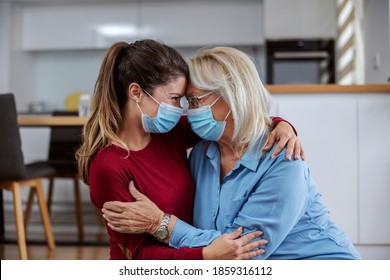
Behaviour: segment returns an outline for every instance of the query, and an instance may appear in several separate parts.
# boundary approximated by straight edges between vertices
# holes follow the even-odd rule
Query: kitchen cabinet
[[[200,3],[195,1],[181,2],[146,2],[141,5],[141,20],[142,24],[141,28],[146,32],[147,37],[159,39],[167,44],[175,46],[198,46],[223,44],[232,45],[260,45],[263,43],[262,20],[262,1],[205,1]]]
[[[322,195],[330,213],[330,217],[346,232],[354,243],[358,243],[358,190],[357,147],[358,143],[356,139],[357,132],[356,103],[353,96],[317,94],[297,94],[281,95],[274,95],[275,105],[274,114],[283,117],[292,123],[296,128],[305,150],[306,160],[310,169],[318,190]]]
[[[37,4],[24,6],[22,16],[22,49],[27,51],[87,49],[104,49],[110,46],[113,42],[122,40],[129,41],[142,38],[152,38],[176,47],[199,46],[215,44],[242,45],[259,45],[263,43],[262,28],[262,2],[253,0],[237,1],[223,1],[219,0],[198,2],[194,1],[154,1],[140,1],[129,3],[96,4],[92,5],[85,4],[61,5]]]
[[[389,145],[390,133],[390,94],[386,96],[382,95],[375,95],[362,97],[358,103],[358,116],[359,124],[358,129],[359,153],[359,193],[360,215],[359,232],[360,230],[360,242],[364,244],[390,244],[390,220],[389,216],[390,210],[390,149]]]
[[[28,51],[57,50],[92,49],[105,48],[110,45],[115,41],[122,40],[133,40],[139,37],[138,22],[138,3],[133,3],[117,4],[113,3],[108,5],[103,4],[89,5],[35,5],[23,7],[22,17],[23,21],[22,26],[22,49]]]
[[[264,0],[264,15],[265,37],[268,39],[293,39],[297,38],[301,39],[310,38],[333,38],[336,36],[337,28],[337,22],[336,18],[337,10],[337,0],[329,0],[325,1],[321,0]]]
[[[389,125],[390,121],[390,93],[372,93],[337,93],[277,94],[273,95],[274,104],[272,110],[272,115],[280,116],[290,121],[297,129],[305,151],[306,159],[319,191],[322,195],[329,209],[331,218],[344,229],[355,244],[362,245],[365,251],[376,247],[380,249],[390,245],[390,220],[388,216],[390,212],[390,149],[388,144],[390,137]]]

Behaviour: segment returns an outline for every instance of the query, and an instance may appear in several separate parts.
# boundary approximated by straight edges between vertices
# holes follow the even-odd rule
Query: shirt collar
[[[266,134],[258,139],[255,144],[251,149],[246,151],[242,157],[237,163],[233,170],[236,169],[240,165],[241,165],[250,170],[255,172],[260,163],[263,156],[265,153],[259,150],[263,145],[267,139]],[[219,166],[220,162],[220,157],[218,144],[215,142],[207,142],[206,140],[205,145],[209,145],[207,148],[206,155],[216,170],[219,170]],[[259,145],[260,143],[261,141],[261,145]]]
[[[260,162],[260,159],[262,155],[262,152],[260,151],[256,151],[256,149],[259,149],[257,145],[256,144],[250,152],[248,149],[240,160],[239,163],[248,169],[255,172]]]
[[[206,149],[206,155],[210,160],[211,161],[216,160],[214,161],[219,161],[220,157],[219,152],[219,147],[217,143],[212,141],[205,141],[204,144]]]
[[[220,168],[220,157],[218,144],[215,142],[206,141],[203,143],[204,147],[202,148],[206,149],[206,155],[210,162],[213,166],[216,171],[219,172]]]
[[[260,150],[265,144],[268,139],[268,135],[269,135],[268,131],[262,135],[255,143],[254,146],[247,150],[244,154],[240,161],[241,164],[247,168],[255,172],[260,164],[265,154],[265,152]]]

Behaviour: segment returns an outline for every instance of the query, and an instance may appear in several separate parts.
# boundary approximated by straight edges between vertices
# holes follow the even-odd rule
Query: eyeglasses
[[[187,98],[189,105],[190,108],[198,108],[200,107],[199,100],[206,97],[211,95],[212,94],[216,93],[216,91],[212,91],[205,94],[199,96],[195,96],[189,97]]]

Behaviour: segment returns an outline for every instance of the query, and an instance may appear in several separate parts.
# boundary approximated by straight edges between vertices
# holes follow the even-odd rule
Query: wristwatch
[[[166,213],[163,216],[162,220],[159,227],[158,228],[155,233],[158,240],[161,241],[165,240],[168,236],[169,232],[168,231],[168,226],[171,215]]]

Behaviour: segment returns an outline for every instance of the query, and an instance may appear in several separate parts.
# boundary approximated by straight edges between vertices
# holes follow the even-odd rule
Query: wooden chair
[[[42,177],[46,177],[55,173],[55,170],[47,164],[41,163],[24,164],[24,159],[21,147],[21,142],[17,117],[15,101],[13,94],[0,94],[0,131],[1,135],[0,140],[0,188],[12,192],[13,196],[13,200],[17,239],[19,250],[20,259],[27,260],[26,230],[27,220],[24,220],[23,215],[21,195],[21,188],[26,187],[30,188],[29,197],[33,197],[36,193],[38,199],[38,203],[48,245],[49,249],[55,249],[55,244],[50,219],[42,185]]]
[[[61,178],[70,179],[73,181],[74,193],[74,200],[76,212],[76,217],[78,232],[78,238],[81,242],[84,238],[82,201],[79,178],[77,166],[77,162],[75,158],[75,151],[81,145],[82,127],[52,127],[51,130],[48,160],[41,163],[51,165],[55,169],[55,173],[47,176],[49,180],[49,185],[47,203],[49,211],[51,210],[52,200],[54,189],[54,183],[56,178]],[[71,111],[54,111],[52,116],[77,116],[79,112]],[[27,205],[27,212],[31,213],[32,199],[29,199]]]

